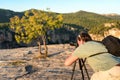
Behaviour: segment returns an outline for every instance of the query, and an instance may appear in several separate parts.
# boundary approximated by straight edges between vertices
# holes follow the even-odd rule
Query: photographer
[[[82,33],[81,31],[77,38],[77,42],[78,46],[72,54],[66,59],[64,64],[67,66],[72,65],[72,63],[73,63],[77,60],[83,58],[81,59],[87,58],[88,63],[95,72],[92,76],[91,79],[92,80],[120,80],[120,58],[117,57],[107,52],[109,51],[107,50],[104,45],[99,42],[93,41],[89,34],[88,33],[83,31]]]

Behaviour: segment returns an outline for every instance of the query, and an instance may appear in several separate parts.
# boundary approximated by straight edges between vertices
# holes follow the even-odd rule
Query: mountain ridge
[[[21,17],[24,13],[26,11],[28,10],[26,10],[21,12],[19,12],[7,9],[1,9],[0,7],[0,16],[1,20],[0,18],[0,23],[4,22],[2,23],[7,22],[9,22],[9,18],[14,16],[17,15]],[[100,14],[92,12],[91,12],[80,10],[80,11],[68,13],[57,13],[60,14],[66,15],[73,14],[78,14],[87,13],[101,16],[104,16],[109,18],[110,16],[110,18],[118,16],[116,17],[120,17],[120,15],[115,13],[113,14],[114,13],[104,14]],[[29,10],[31,10],[30,8]],[[38,10],[37,8],[36,10]],[[54,11],[53,13],[55,13]]]

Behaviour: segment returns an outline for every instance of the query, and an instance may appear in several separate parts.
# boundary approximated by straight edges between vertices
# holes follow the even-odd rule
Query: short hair
[[[82,41],[80,40],[87,42],[88,41],[92,41],[92,39],[88,32],[84,31],[82,31],[78,34],[77,39],[77,40]]]

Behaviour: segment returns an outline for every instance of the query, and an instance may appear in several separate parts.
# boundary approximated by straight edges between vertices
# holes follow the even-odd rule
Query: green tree
[[[47,12],[39,10],[32,9],[32,10],[27,11],[23,14],[25,15],[21,17],[23,18],[18,18],[20,17],[16,16],[10,19],[10,24],[11,22],[10,26],[15,32],[16,33],[15,37],[17,42],[19,43],[21,42],[26,43],[30,43],[32,40],[37,38],[38,40],[38,42],[37,42],[39,46],[40,57],[42,56],[47,57],[48,53],[48,50],[46,44],[46,34],[48,30],[55,30],[53,29],[62,27],[63,18],[61,14],[54,14],[51,12]],[[41,49],[41,44],[40,39],[42,39],[44,46],[45,50],[44,55],[42,54]]]

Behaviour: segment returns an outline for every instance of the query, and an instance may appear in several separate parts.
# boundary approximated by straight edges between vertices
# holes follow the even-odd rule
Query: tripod
[[[88,78],[88,80],[90,80],[90,79],[87,69],[85,65],[86,57],[83,61],[83,59],[79,59],[78,61],[79,63],[79,67],[81,71],[82,76],[82,80],[86,80],[84,79],[83,66],[85,70]],[[74,63],[73,70],[72,69],[73,72],[72,73],[71,80],[73,79],[74,74],[77,61]]]

